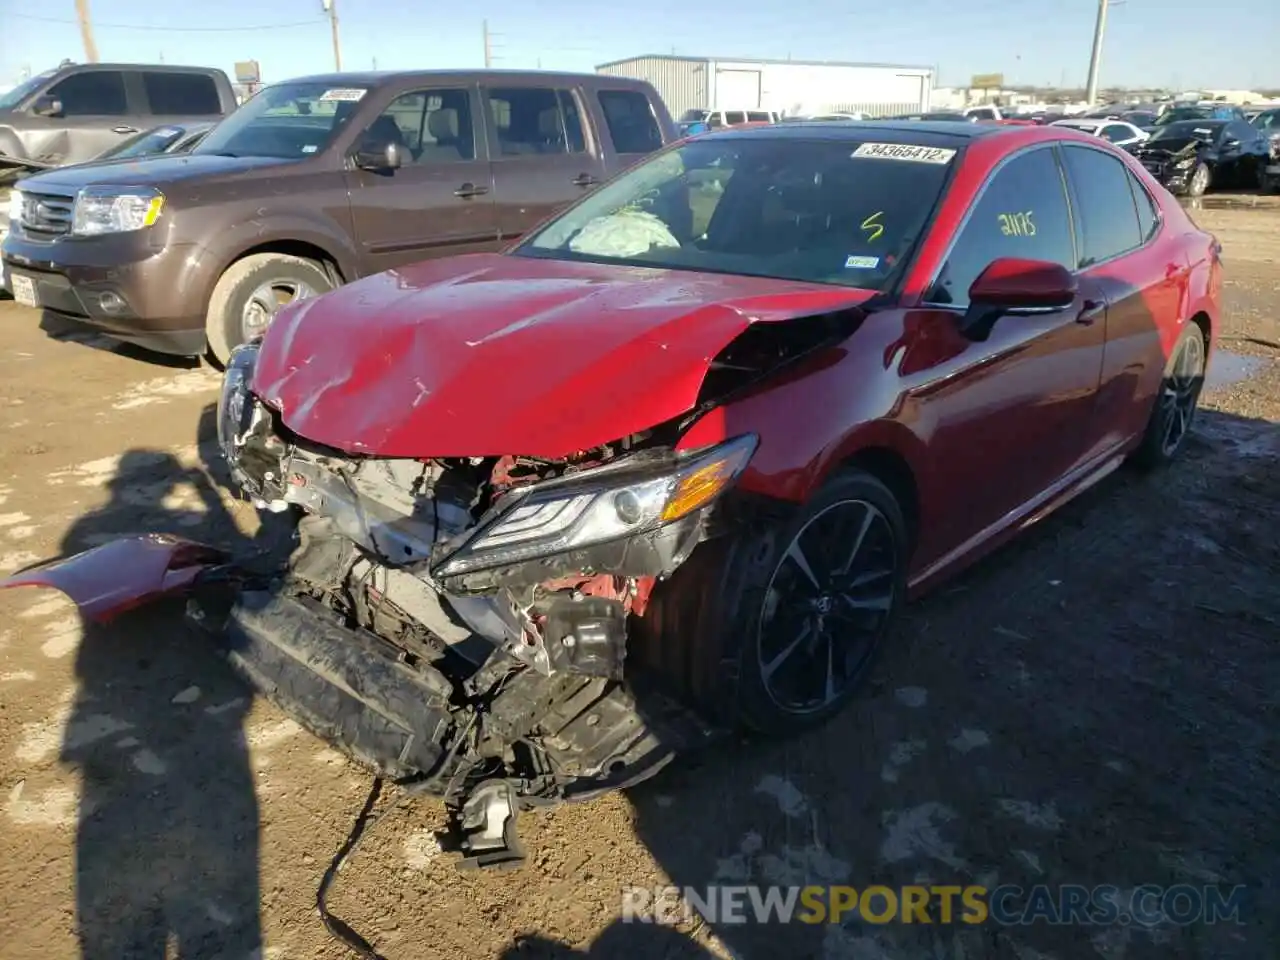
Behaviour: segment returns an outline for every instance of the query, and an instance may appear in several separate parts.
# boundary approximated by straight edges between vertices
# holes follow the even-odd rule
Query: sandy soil
[[[1224,349],[1258,358],[1222,366],[1244,378],[1209,391],[1197,437],[1179,466],[1148,480],[1123,472],[957,582],[914,607],[865,696],[827,728],[788,743],[738,743],[624,794],[523,819],[530,861],[519,873],[459,876],[431,839],[442,813],[434,803],[382,801],[388,811],[339,878],[331,906],[391,959],[519,956],[871,958],[1272,958],[1280,933],[1278,716],[1280,597],[1280,207],[1207,203],[1194,215],[1224,241],[1229,271]],[[243,688],[169,605],[87,632],[66,602],[43,591],[11,591],[0,601],[0,953],[13,960],[170,955],[307,960],[345,956],[314,915],[315,887],[368,793],[370,779]],[[241,546],[256,534],[256,517],[221,487],[208,440],[217,375],[118,349],[95,337],[50,337],[34,312],[0,301],[0,572],[136,531],[165,530]],[[707,926],[666,930],[617,924],[622,885],[810,882],[899,883],[932,882],[1243,884],[1250,889],[1243,925],[1131,927]]]

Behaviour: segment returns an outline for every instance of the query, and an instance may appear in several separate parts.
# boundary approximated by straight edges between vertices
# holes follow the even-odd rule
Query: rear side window
[[[1064,152],[1066,167],[1074,187],[1077,200],[1081,245],[1079,267],[1085,268],[1136,248],[1142,242],[1137,212],[1129,183],[1129,174],[1121,161],[1098,150],[1066,145]]]
[[[1158,215],[1156,206],[1150,195],[1138,180],[1130,172],[1129,180],[1138,217],[1141,242],[1145,242],[1151,239],[1155,232],[1158,220]]]
[[[969,215],[926,299],[935,304],[967,306],[969,289],[973,282],[994,260],[1005,256],[1045,260],[1074,270],[1074,248],[1063,179],[1051,148],[1039,148],[1015,157],[997,170]]]
[[[644,154],[658,150],[662,145],[662,136],[647,96],[639,91],[602,90],[597,95],[615,151],[620,154]]]
[[[728,111],[724,114],[726,124],[731,125],[741,124],[746,122],[746,116],[744,112],[738,111]]]
[[[221,113],[221,105],[216,85],[212,77],[201,74],[158,72],[142,72],[143,82],[152,115],[192,116],[217,115]]]
[[[515,88],[493,88],[488,94],[492,121],[495,129],[499,154],[503,156],[548,155],[579,153],[586,150],[580,116],[575,100],[569,91],[546,88],[519,87]]]
[[[129,112],[123,74],[115,71],[87,71],[66,77],[51,88],[48,94],[60,101],[65,116],[123,116]]]
[[[748,122],[769,122],[771,118],[769,113],[765,112],[748,112],[747,116]]]

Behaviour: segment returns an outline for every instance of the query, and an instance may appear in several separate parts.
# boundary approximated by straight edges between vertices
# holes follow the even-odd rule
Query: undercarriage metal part
[[[501,779],[490,779],[477,784],[461,805],[449,807],[449,829],[438,838],[446,852],[461,853],[461,858],[456,865],[460,870],[489,869],[515,869],[523,864],[525,853],[517,835],[517,822],[519,807],[516,791],[508,781]]]

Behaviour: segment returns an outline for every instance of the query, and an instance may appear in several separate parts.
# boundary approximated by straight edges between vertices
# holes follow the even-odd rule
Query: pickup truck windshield
[[[345,87],[337,83],[283,83],[265,88],[215,127],[192,153],[197,155],[204,154],[300,159],[316,154],[325,148],[349,118],[368,89],[360,87]]]
[[[29,78],[7,92],[0,94],[0,110],[9,110],[16,107],[37,90],[54,75],[57,71],[49,71]]]
[[[747,275],[876,289],[888,289],[926,225],[957,151],[948,148],[789,138],[693,140],[643,163],[552,220],[512,252],[520,256]]]

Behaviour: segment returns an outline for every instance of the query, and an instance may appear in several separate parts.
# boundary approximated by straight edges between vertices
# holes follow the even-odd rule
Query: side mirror
[[[43,95],[37,99],[32,108],[33,113],[40,116],[59,117],[63,116],[63,103],[58,99],[50,95]]]
[[[961,323],[961,331],[973,340],[986,340],[995,321],[1002,315],[1050,312],[1067,308],[1075,301],[1079,285],[1074,274],[1059,264],[1047,261],[1019,258],[1001,258],[992,262],[974,281],[969,290],[969,307]]]
[[[1222,145],[1224,149],[1234,149],[1240,147],[1241,142],[1238,138],[1231,137],[1224,140]]]
[[[393,142],[379,146],[369,146],[360,148],[355,155],[355,163],[358,168],[376,172],[389,172],[400,168],[402,164],[401,148]]]

